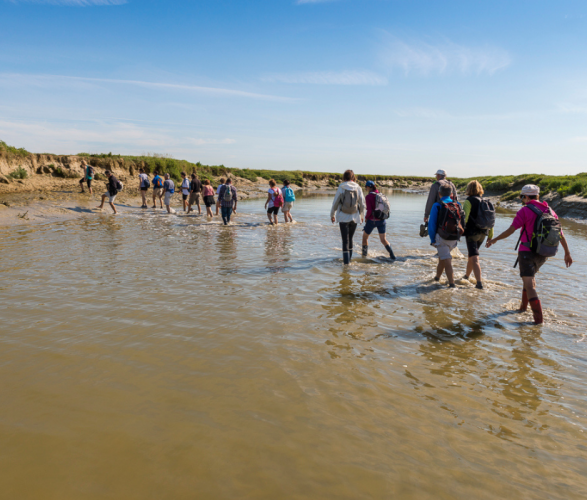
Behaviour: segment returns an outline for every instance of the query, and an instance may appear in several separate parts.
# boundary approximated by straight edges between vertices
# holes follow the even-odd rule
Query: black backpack
[[[451,241],[460,240],[460,239],[464,232],[464,219],[465,217],[464,212],[461,207],[457,202],[453,202],[449,203],[441,203],[441,207],[439,211],[438,220],[438,233],[443,239]]]
[[[562,227],[560,221],[554,216],[552,211],[549,206],[549,211],[545,213],[531,204],[525,205],[537,215],[534,225],[534,230],[533,235],[527,235],[531,243],[521,243],[525,246],[538,255],[546,257],[553,257],[557,254],[562,234]],[[525,226],[522,230],[525,231]]]
[[[490,230],[494,228],[496,219],[496,214],[494,206],[490,200],[482,198],[480,198],[478,207],[477,216],[474,218],[471,217],[472,221],[475,225],[483,234],[488,235]]]

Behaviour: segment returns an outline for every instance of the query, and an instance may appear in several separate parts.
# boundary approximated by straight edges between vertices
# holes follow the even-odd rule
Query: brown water
[[[235,226],[227,228],[195,218],[131,211],[118,216],[88,215],[74,221],[0,229],[0,378],[0,499],[84,499],[305,498],[451,498],[587,498],[586,295],[587,226],[564,223],[577,263],[567,272],[560,257],[547,264],[538,280],[547,318],[542,328],[530,324],[531,316],[514,313],[520,294],[520,281],[512,267],[515,241],[506,241],[481,254],[488,289],[481,291],[462,281],[455,292],[432,282],[435,260],[426,240],[417,236],[424,203],[422,195],[394,194],[391,237],[399,261],[389,264],[375,235],[370,239],[373,256],[343,269],[338,231],[328,220],[331,197],[304,197],[294,207],[298,224],[274,228],[264,225],[263,201],[242,202]],[[512,215],[503,214],[498,221],[498,231],[508,227]],[[456,260],[457,275],[463,275],[465,260]]]

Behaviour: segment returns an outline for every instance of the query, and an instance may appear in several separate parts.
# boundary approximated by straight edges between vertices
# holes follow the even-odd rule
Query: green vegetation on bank
[[[9,155],[7,156],[12,156],[27,157],[30,153],[23,148],[18,148],[11,146],[7,145],[5,142],[0,140],[0,153],[3,153]]]
[[[11,178],[16,179],[23,179],[27,178],[28,174],[26,170],[21,167],[18,167],[18,168],[9,174],[7,175]]]
[[[581,173],[576,175],[560,176],[553,176],[541,174],[527,174],[515,176],[491,176],[462,179],[452,179],[458,189],[464,189],[470,180],[478,180],[483,186],[485,191],[490,194],[502,194],[501,199],[505,201],[519,197],[521,188],[527,184],[534,184],[539,186],[543,192],[557,192],[562,197],[576,194],[587,198],[587,173]]]

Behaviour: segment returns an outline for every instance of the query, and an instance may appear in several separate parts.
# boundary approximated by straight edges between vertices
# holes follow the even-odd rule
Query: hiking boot
[[[452,283],[447,286],[452,289],[455,288],[456,288],[456,284]]]
[[[348,265],[350,262],[350,256],[349,252],[343,252],[343,264]]]
[[[395,260],[396,258],[391,247],[391,245],[388,245],[384,247],[388,252],[390,254],[390,258],[391,260]]]
[[[463,278],[463,280],[467,280],[467,281],[469,280],[469,276],[468,275],[464,275]]]
[[[480,290],[484,289],[484,287],[482,283],[481,282],[477,282],[477,283],[475,287],[476,289],[480,289]]]
[[[434,280],[434,281],[439,282],[440,281],[440,277],[436,277],[435,275]]]
[[[363,245],[362,248],[362,257],[365,258],[368,256],[368,245]]]
[[[543,313],[541,303],[540,301],[537,297],[530,300],[529,303],[533,313],[534,318],[534,322],[537,326],[543,323]]]

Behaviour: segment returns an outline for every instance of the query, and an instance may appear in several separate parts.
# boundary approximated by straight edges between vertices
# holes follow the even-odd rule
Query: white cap
[[[531,185],[526,185],[522,188],[521,193],[521,195],[534,196],[538,196],[540,193],[540,189],[537,185],[533,185],[529,184]]]
[[[446,175],[447,175],[445,170],[441,169],[439,169],[436,173],[436,175],[440,175],[446,177]]]

